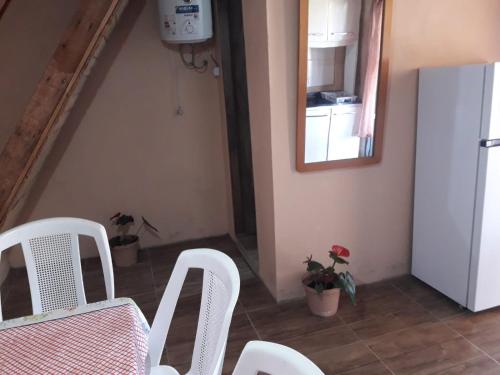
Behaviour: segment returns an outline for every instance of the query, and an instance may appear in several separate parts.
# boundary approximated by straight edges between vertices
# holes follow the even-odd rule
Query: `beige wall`
[[[23,221],[54,216],[73,216],[86,218],[107,224],[109,217],[118,211],[134,214],[138,220],[142,214],[160,229],[159,238],[144,233],[142,240],[142,246],[152,246],[189,239],[222,234],[229,232],[223,137],[225,137],[219,93],[219,81],[209,73],[198,74],[183,67],[176,49],[170,49],[162,45],[159,36],[156,0],[147,0],[144,7],[138,7],[136,2],[131,2],[103,52],[61,134],[36,186]],[[177,104],[183,106],[184,116],[175,116]],[[10,259],[12,265],[20,265],[19,257],[13,255]],[[83,249],[83,256],[94,255],[93,249]],[[203,54],[207,59],[212,48]]]
[[[360,283],[372,282],[408,272],[410,263],[414,144],[416,124],[417,68],[421,66],[450,65],[500,60],[500,24],[498,18],[500,3],[496,0],[469,1],[465,0],[422,0],[418,1],[394,0],[390,82],[382,163],[375,166],[299,174],[295,169],[295,133],[296,113],[298,0],[267,0],[267,23],[268,43],[260,46],[269,52],[269,80],[261,71],[258,85],[270,86],[270,101],[266,104],[271,118],[272,178],[265,180],[256,178],[256,191],[263,191],[274,200],[274,240],[261,231],[261,221],[259,228],[259,243],[267,241],[276,245],[274,249],[265,248],[260,251],[276,251],[276,281],[265,281],[280,300],[303,294],[299,280],[304,270],[303,259],[311,253],[321,261],[327,261],[327,251],[332,243],[343,244],[352,250],[350,269]],[[264,131],[254,132],[263,125],[254,121],[266,109],[253,106],[252,111],[252,132],[255,137],[266,136]],[[253,19],[246,27],[246,37],[254,30],[261,33],[262,20]],[[257,210],[272,210],[257,201]],[[254,62],[255,56],[249,56],[249,66]],[[257,90],[249,94],[255,97]]]
[[[259,273],[273,295],[276,295],[276,256],[274,205],[272,143],[271,124],[269,74],[269,59],[267,47],[268,40],[268,30],[265,23],[266,15],[266,0],[242,0],[243,8],[247,75],[249,106],[251,130],[252,154],[256,211],[256,220],[258,229]]]
[[[41,77],[44,70],[72,16],[76,11],[78,2],[74,0],[18,0],[10,2],[0,21],[0,140],[0,151],[19,120]]]

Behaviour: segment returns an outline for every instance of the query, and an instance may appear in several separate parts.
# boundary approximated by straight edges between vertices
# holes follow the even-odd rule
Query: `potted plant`
[[[133,216],[118,212],[118,213],[111,217],[110,220],[117,228],[117,235],[109,239],[109,244],[110,246],[114,264],[119,267],[123,267],[130,266],[138,262],[138,252],[140,248],[139,241],[139,234],[144,229],[152,230],[153,232],[157,233],[158,229],[148,222],[145,218],[141,216],[142,222],[135,234],[128,234],[135,221]]]
[[[348,294],[353,304],[355,304],[355,294],[356,290],[354,281],[352,275],[348,272],[343,272],[337,273],[334,267],[338,264],[349,264],[345,258],[350,256],[349,250],[339,245],[333,245],[329,252],[329,256],[333,261],[331,266],[325,267],[320,263],[312,259],[312,255],[306,259],[305,264],[307,264],[307,273],[303,281],[309,307],[313,314],[324,317],[329,317],[335,315],[338,309],[339,298],[341,290]]]

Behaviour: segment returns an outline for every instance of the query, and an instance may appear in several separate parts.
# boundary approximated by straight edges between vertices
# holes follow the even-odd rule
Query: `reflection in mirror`
[[[324,168],[332,168],[334,161],[358,159],[374,159],[375,151],[376,126],[383,126],[376,120],[378,99],[381,86],[381,63],[383,59],[382,48],[384,36],[386,0],[301,0],[301,30],[300,45],[299,78],[299,108],[297,152],[299,170],[308,170],[307,164],[323,163]]]

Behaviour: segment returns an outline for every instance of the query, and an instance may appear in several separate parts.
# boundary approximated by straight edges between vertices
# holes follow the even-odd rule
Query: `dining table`
[[[148,353],[148,338],[150,328],[139,307],[129,298],[116,298],[66,309],[62,309],[0,322],[0,374],[147,374],[150,367]]]

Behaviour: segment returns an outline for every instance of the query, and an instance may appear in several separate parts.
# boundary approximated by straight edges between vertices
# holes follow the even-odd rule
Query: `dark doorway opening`
[[[255,203],[251,143],[246,69],[245,46],[242,7],[242,0],[217,0],[218,35],[220,46],[225,102],[231,178],[233,211],[235,230],[238,244],[251,266],[257,269],[258,261]]]

